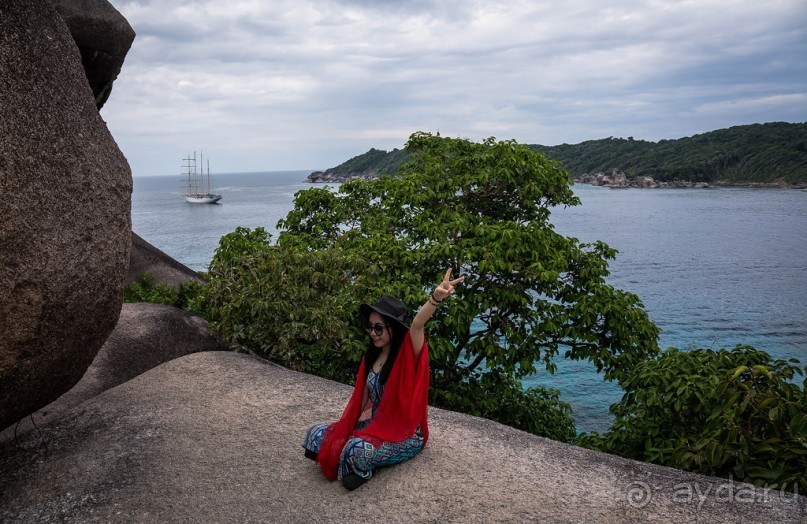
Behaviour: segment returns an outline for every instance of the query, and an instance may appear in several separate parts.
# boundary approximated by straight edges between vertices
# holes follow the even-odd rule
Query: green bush
[[[363,353],[366,336],[358,322],[358,303],[355,294],[364,295],[368,294],[366,282],[374,277],[373,268],[363,257],[342,253],[337,249],[311,251],[297,250],[270,244],[270,235],[263,229],[239,228],[221,239],[208,272],[208,283],[197,306],[216,332],[234,346],[249,349],[264,357],[294,369],[349,383],[354,380],[358,362]]]
[[[176,289],[156,283],[155,279],[149,274],[143,273],[138,281],[128,284],[124,289],[124,302],[130,303],[137,302],[145,302],[175,306],[184,309],[193,309],[192,305],[199,296],[204,285],[194,280],[190,280],[183,283]]]
[[[490,419],[544,437],[564,442],[571,442],[577,436],[571,406],[560,399],[560,392],[556,389],[537,385],[524,390],[521,381],[516,380],[499,370],[480,374],[458,383],[452,388],[432,388],[430,402],[437,407]]]
[[[738,346],[733,349],[681,351],[671,347],[657,358],[638,365],[627,380],[621,382],[625,392],[621,401],[610,408],[616,419],[604,435],[595,433],[582,435],[577,442],[583,446],[636,459],[714,476],[727,477],[772,488],[796,489],[807,494],[807,379],[801,388],[792,379],[802,373],[797,360],[774,360],[766,353],[749,346]]]

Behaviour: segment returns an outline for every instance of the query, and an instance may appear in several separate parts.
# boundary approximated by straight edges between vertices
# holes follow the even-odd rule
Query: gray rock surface
[[[50,0],[68,27],[80,52],[87,79],[91,87],[97,108],[100,110],[110,95],[114,81],[120,73],[125,58],[135,37],[135,33],[125,18],[107,0]]]
[[[33,428],[33,424],[44,425],[80,403],[175,358],[202,351],[213,351],[229,349],[220,339],[210,332],[207,322],[176,307],[147,303],[125,303],[122,308],[118,323],[79,382],[70,390],[53,402],[33,414],[33,422],[26,417],[15,430],[26,431]]]
[[[15,424],[0,432],[0,440],[13,438],[15,434],[21,434],[60,418],[63,414],[82,402],[131,379],[163,363],[194,352],[228,350],[227,345],[211,332],[205,320],[175,307],[148,303],[125,303],[122,308],[119,320],[115,328],[79,382],[56,400]]]
[[[0,3],[0,250],[0,429],[58,398],[80,379],[118,320],[122,300],[122,289],[129,256],[131,170],[99,115],[81,63],[79,52],[61,17],[47,0]]]
[[[378,471],[369,483],[349,493],[338,482],[328,483],[314,463],[304,458],[300,443],[309,424],[338,418],[350,393],[350,387],[285,369],[248,356],[227,352],[198,353],[173,360],[77,406],[62,418],[21,437],[19,445],[33,448],[44,439],[36,454],[20,450],[12,440],[0,441],[0,520],[19,522],[61,521],[76,522],[293,522],[323,521],[444,522],[534,521],[547,522],[746,522],[775,523],[805,522],[807,505],[804,498],[614,457],[543,439],[490,421],[433,408],[430,412],[431,439],[422,453],[405,463]]]
[[[203,278],[196,272],[172,258],[133,232],[130,256],[126,279],[127,284],[139,281],[144,273],[154,278],[156,283],[176,289],[184,282],[191,280],[204,282]]]

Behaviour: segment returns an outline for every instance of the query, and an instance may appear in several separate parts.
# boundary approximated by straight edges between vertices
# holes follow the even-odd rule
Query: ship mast
[[[194,151],[194,155],[192,158],[190,155],[182,160],[186,163],[182,167],[186,169],[186,173],[184,173],[187,177],[186,181],[187,185],[187,194],[189,195],[195,193],[196,187],[197,178],[196,171],[196,154]]]

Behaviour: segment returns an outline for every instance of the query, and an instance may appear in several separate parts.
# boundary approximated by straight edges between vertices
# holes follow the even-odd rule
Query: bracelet
[[[430,296],[430,298],[439,304],[443,301],[441,300],[437,300],[433,293],[433,291]]]
[[[437,307],[439,307],[439,302],[436,302],[432,300],[432,296],[431,298],[430,296],[428,300],[430,304],[436,308]]]

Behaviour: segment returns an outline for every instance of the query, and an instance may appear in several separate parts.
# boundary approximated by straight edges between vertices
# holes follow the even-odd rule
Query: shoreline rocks
[[[574,183],[613,188],[617,189],[626,188],[643,188],[648,189],[681,188],[703,189],[731,187],[755,188],[800,189],[807,190],[807,183],[768,182],[734,182],[723,180],[711,182],[680,180],[665,181],[657,180],[649,176],[640,176],[628,178],[626,174],[618,169],[613,169],[610,173],[600,172],[593,174],[586,174],[572,178]],[[380,175],[375,171],[338,173],[328,170],[313,172],[307,176],[306,183],[343,183],[353,179],[370,180],[377,179]]]
[[[573,178],[574,183],[615,188],[648,188],[652,189],[659,188],[707,188],[712,187],[708,182],[695,182],[684,180],[662,181],[656,181],[653,177],[647,176],[639,176],[632,178],[628,178],[625,173],[618,169],[614,169],[609,173],[600,172],[591,175],[587,174]]]
[[[316,171],[308,175],[306,182],[313,183],[343,183],[353,179],[370,180],[377,179],[379,176],[378,172],[372,170],[364,172],[336,173],[329,170],[323,171]]]
[[[573,178],[574,183],[614,188],[646,188],[650,189],[667,188],[685,188],[702,189],[728,187],[758,188],[803,189],[807,188],[807,184],[793,184],[782,181],[768,183],[762,182],[734,182],[721,180],[710,183],[706,182],[695,182],[686,180],[658,181],[649,176],[640,176],[629,178],[620,170],[614,169],[609,173],[601,172],[593,174],[587,174]]]

